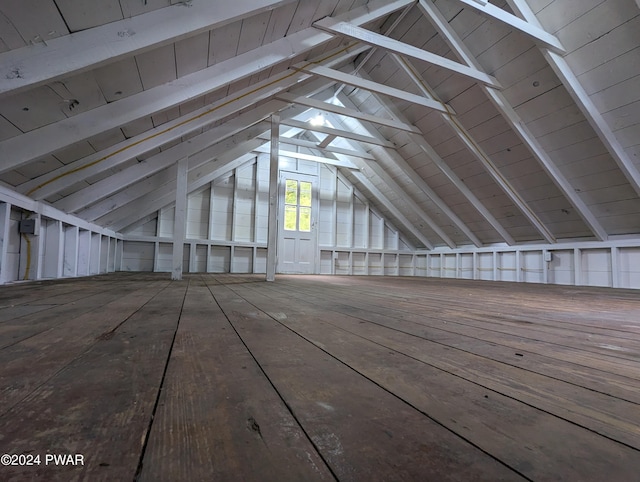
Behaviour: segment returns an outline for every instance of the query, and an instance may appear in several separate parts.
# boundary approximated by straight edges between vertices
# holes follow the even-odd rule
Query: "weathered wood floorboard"
[[[264,282],[264,275],[186,275],[184,281],[170,282],[166,274],[120,273],[83,278],[0,287],[0,370],[0,454],[83,454],[84,466],[0,466],[0,481],[46,480],[251,481],[276,480],[546,480],[627,482],[636,479],[640,462],[640,296],[637,291],[420,278],[278,276],[273,284]]]
[[[187,283],[172,283],[146,303],[115,330],[104,333],[101,327],[96,327],[95,336],[90,347],[0,417],[0,453],[40,454],[42,458],[39,466],[1,466],[2,480],[59,480],[64,481],[87,480],[133,480],[137,469],[144,439],[148,430],[165,366],[179,318]],[[56,466],[44,464],[46,452],[57,454],[83,454],[84,466]],[[38,370],[28,359],[24,361],[26,370]],[[60,344],[60,350],[64,350],[64,344]]]
[[[143,481],[217,481],[250,480],[296,481],[335,480],[298,424],[240,339],[204,284],[196,280],[191,280],[152,429],[138,480]]]

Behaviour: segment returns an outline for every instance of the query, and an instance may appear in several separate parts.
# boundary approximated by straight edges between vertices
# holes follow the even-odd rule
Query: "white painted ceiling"
[[[270,114],[279,113],[282,133],[296,129],[296,138],[281,147],[356,165],[359,169],[339,168],[416,246],[451,246],[598,239],[640,235],[640,9],[634,0],[457,0],[384,1],[348,0],[184,0],[1,0],[0,5],[0,181],[16,191],[103,226],[120,230],[171,202],[176,160],[189,155],[192,181],[218,175],[237,158],[267,144]],[[335,128],[362,136],[350,141],[309,130],[306,120],[317,114],[320,100],[350,109],[325,114]],[[347,85],[320,75],[330,74],[349,74]],[[363,33],[355,25],[388,38],[364,34],[365,44],[354,37]],[[332,19],[347,22],[339,34]],[[438,56],[426,59],[412,47]],[[411,226],[393,214],[402,211]]]

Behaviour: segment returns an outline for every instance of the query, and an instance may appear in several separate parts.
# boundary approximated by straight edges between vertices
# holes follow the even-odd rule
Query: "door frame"
[[[284,238],[284,214],[286,181],[287,177],[300,181],[310,181],[312,184],[311,226],[311,239],[313,243],[312,264],[311,274],[319,274],[318,259],[319,254],[318,243],[319,236],[318,231],[319,205],[319,176],[315,174],[302,173],[297,171],[287,170],[280,170],[278,178],[278,234],[276,250],[277,254],[277,258],[276,273],[283,274],[293,274],[280,271],[282,268],[282,250]]]

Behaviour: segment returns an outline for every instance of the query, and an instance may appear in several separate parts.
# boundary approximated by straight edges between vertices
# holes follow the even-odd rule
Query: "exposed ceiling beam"
[[[405,216],[371,180],[371,178],[376,176],[380,179],[378,173],[370,169],[370,165],[364,161],[354,157],[352,160],[360,170],[350,171],[369,191],[378,201],[382,204],[399,220],[406,230],[412,234],[429,249],[433,249],[433,245],[429,239]],[[437,233],[442,232],[426,213],[413,201],[409,197],[390,177],[385,177],[383,181],[391,184],[394,191],[399,198],[413,209],[414,209],[417,215]],[[344,156],[337,154],[334,156],[341,161],[345,161]],[[455,246],[445,233],[443,240],[450,242]],[[302,118],[309,117],[309,112],[301,115]],[[311,132],[310,135],[317,137],[316,133]],[[334,119],[334,122],[339,123],[339,119]]]
[[[102,65],[183,39],[265,11],[271,10],[293,0],[235,0],[231,2],[224,0],[196,0],[189,3],[188,9],[184,4],[170,6],[139,15],[60,37],[0,54],[0,96],[34,87],[67,76],[98,67]]]
[[[446,244],[452,249],[456,249],[457,245],[442,229],[405,191],[376,161],[369,161],[357,160],[355,164],[363,164],[359,166],[361,172],[366,176],[369,169],[391,189],[395,192],[401,202],[410,208],[421,221],[425,224]]]
[[[218,153],[224,151],[221,157],[229,158],[230,153],[236,153],[239,157],[249,152],[253,149],[260,149],[269,139],[269,125],[266,121],[254,125],[216,145],[210,147],[189,157],[190,169],[199,176],[207,175],[210,170],[215,168],[219,162]],[[114,193],[77,213],[88,220],[108,217],[109,212],[120,208],[135,201],[146,194],[174,181],[176,176],[173,164],[168,168],[138,181],[125,188]],[[230,151],[225,151],[227,147],[236,145],[240,147],[231,147]],[[300,112],[299,108],[293,110],[294,115]]]
[[[479,247],[483,244],[477,237],[466,225],[420,176],[411,167],[408,163],[397,151],[390,149],[381,149],[381,155],[375,156],[378,163],[384,162],[385,158],[389,162],[394,166],[402,171],[414,184],[419,189],[438,207],[465,236],[476,246]],[[349,98],[343,94],[339,94],[338,98],[345,106],[355,107]],[[374,127],[364,124],[364,127],[371,132]]]
[[[349,156],[353,156],[365,159],[375,160],[375,157],[369,153],[352,150],[334,146],[328,146],[324,148],[319,148],[318,143],[303,139],[289,138],[285,140],[281,138],[281,144],[293,145],[301,147],[305,147],[319,150],[326,153],[341,154]],[[263,139],[268,140],[267,135],[261,135],[260,138]]]
[[[500,83],[493,77],[480,70],[459,63],[413,46],[371,31],[367,30],[356,25],[329,17],[326,17],[317,21],[312,25],[325,31],[355,39],[389,52],[393,52],[400,55],[414,58],[467,77],[491,87],[496,88],[501,88]]]
[[[600,139],[603,143],[625,177],[636,193],[640,196],[640,172],[620,144],[610,126],[605,120],[575,75],[565,59],[552,50],[543,46],[539,46],[542,53],[546,59]],[[542,28],[537,18],[526,2],[519,0],[508,0],[509,5],[516,13],[524,18],[529,25]]]
[[[0,142],[0,159],[5,160],[0,167],[0,174],[13,170],[34,160],[101,133],[205,95],[229,84],[270,68],[281,62],[292,59],[330,41],[333,37],[312,27],[303,30],[217,64],[167,83],[77,115]],[[356,24],[371,22],[409,4],[410,0],[397,0],[390,2],[373,2],[344,14],[344,18]],[[352,50],[347,47],[336,52],[335,56],[344,55],[346,51],[356,55],[362,52],[362,46]],[[295,72],[285,74],[294,76]]]
[[[456,0],[457,2],[469,7],[490,18],[498,20],[532,39],[538,45],[549,49],[561,55],[565,54],[566,52],[560,41],[553,35],[549,33],[539,26],[524,20],[486,1],[470,0]],[[421,4],[428,0],[420,0]]]
[[[321,126],[315,126],[310,123],[292,119],[283,119],[281,122],[282,125],[299,128],[305,130],[313,131],[353,140],[359,142],[393,148],[396,147],[391,142],[364,135],[354,133],[344,130]]]
[[[325,148],[334,141],[337,137],[336,135],[327,135],[318,145],[319,148],[323,149]]]
[[[106,216],[97,220],[100,224],[104,224],[119,232],[137,222],[138,219],[157,211],[175,202],[175,193],[176,187],[174,181],[140,198],[132,205],[128,205],[121,209],[110,213]],[[218,162],[203,166],[197,170],[190,170],[188,174],[188,193],[195,191],[216,179],[254,160],[256,155],[249,153],[240,156],[241,151],[253,150],[260,141],[255,139],[231,151],[217,160]]]
[[[465,146],[483,166],[485,170],[511,201],[516,206],[529,222],[541,235],[548,243],[552,243],[556,241],[554,236],[525,201],[520,196],[517,191],[505,177],[501,173],[490,157],[479,144],[475,141],[473,137],[455,117],[444,113],[441,116],[445,123],[450,126],[456,135]],[[435,96],[434,90],[430,88],[425,79],[419,75],[409,60],[398,56],[393,56],[401,69],[405,72],[418,88],[424,91],[426,95]]]
[[[20,185],[16,190],[35,199],[45,199],[52,195],[65,190],[84,179],[114,168],[158,147],[192,133],[215,122],[226,118],[271,96],[275,93],[299,83],[306,75],[285,76],[279,80],[267,80],[237,92],[212,104],[180,117],[101,151],[65,165]],[[328,88],[328,83],[307,83],[295,91],[305,94],[313,94]],[[273,104],[269,104],[277,108],[283,108]]]
[[[264,120],[280,107],[286,104],[275,101],[271,102],[237,117],[219,126],[171,148],[161,152],[141,162],[120,171],[87,187],[73,193],[54,203],[55,207],[67,212],[73,212],[78,211],[148,176],[168,167],[177,160],[187,156],[192,157],[198,153],[207,160],[232,146],[239,141],[231,136],[241,133],[240,139],[245,140],[256,137],[265,130],[259,122]],[[216,144],[215,153],[210,148]],[[231,137],[228,143],[221,142]]]
[[[411,233],[416,238],[428,249],[433,250],[433,245],[427,237],[414,227],[412,222],[408,220],[401,210],[396,207],[375,185],[366,175],[359,171],[353,171],[352,173],[361,184],[394,216],[404,227],[404,229]]]
[[[280,149],[278,152],[281,157],[286,157],[303,160],[306,160],[319,163],[333,165],[339,167],[350,169],[359,169],[353,162],[346,160],[347,161],[342,161],[331,158],[318,156],[290,151]],[[269,153],[269,146],[263,146],[255,150],[258,152],[265,153]]]
[[[320,76],[342,83],[403,100],[409,102],[421,105],[425,107],[439,111],[446,111],[447,107],[441,103],[422,97],[422,96],[410,93],[356,76],[323,66],[310,64],[297,64],[296,68],[312,74]]]
[[[412,141],[416,143],[432,162],[463,195],[474,209],[486,220],[507,244],[514,245],[515,241],[509,233],[484,205],[471,191],[454,172],[424,138],[422,134],[408,134]],[[404,114],[391,104],[385,103],[383,99],[378,98],[378,100],[384,108],[401,121],[408,122]]]
[[[320,101],[315,99],[284,93],[276,96],[278,99],[290,102],[343,116],[352,117],[364,121],[409,132],[420,133],[419,129],[414,126],[391,119],[384,118],[377,116],[368,114],[354,109],[350,109],[327,102]]]
[[[484,92],[509,124],[518,136],[573,207],[598,240],[602,241],[608,239],[608,234],[586,204],[579,196],[566,178],[530,131],[526,125],[506,99],[502,93],[490,88],[484,87]],[[453,51],[466,63],[480,69],[480,64],[471,53],[437,8],[430,2],[420,2],[418,5]]]

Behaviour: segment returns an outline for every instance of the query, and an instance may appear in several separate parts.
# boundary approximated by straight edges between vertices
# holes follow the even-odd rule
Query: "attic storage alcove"
[[[278,442],[291,466],[311,460],[318,478],[353,480],[346,458],[360,467],[379,460],[354,480],[384,478],[394,467],[400,480],[420,479],[421,454],[407,449],[406,474],[383,456],[386,445],[374,436],[362,451],[352,434],[338,431],[351,419],[331,419],[331,430],[318,427],[324,416],[358,412],[337,394],[341,386],[359,385],[352,371],[374,382],[358,400],[386,399],[370,415],[390,439],[422,440],[405,428],[424,415],[463,445],[458,461],[445,460],[429,474],[439,481],[449,469],[464,478],[543,480],[561,472],[560,478],[583,480],[615,470],[591,453],[598,446],[616,465],[621,478],[638,460],[638,296],[640,268],[640,6],[632,0],[104,0],[3,0],[0,4],[0,298],[5,405],[0,406],[0,432],[19,449],[29,450],[23,424],[43,423],[42,440],[79,430],[67,447],[78,451],[89,438],[117,437],[106,425],[13,416],[22,400],[38,407],[57,396],[56,415],[78,395],[80,381],[92,377],[106,384],[91,387],[102,401],[112,392],[140,404],[119,413],[118,402],[102,409],[130,426],[119,443],[87,456],[88,466],[55,473],[44,468],[5,468],[17,481],[34,476],[95,479],[103,466],[107,478],[210,480],[211,472],[195,473],[180,465],[163,471],[171,445],[161,438],[174,429],[171,394],[223,387],[230,400],[253,400],[261,394],[230,386],[210,346],[243,369],[228,371],[265,389],[265,403],[294,429]],[[526,423],[540,424],[564,441],[572,424],[588,432],[583,446],[557,447],[543,438],[514,450],[493,432],[485,438],[471,415],[455,427],[463,413],[487,416],[495,392],[510,414],[534,409],[531,422],[508,418],[524,435]],[[307,471],[286,473],[254,445],[256,465],[230,457],[219,478],[232,478],[232,464],[250,480],[265,467],[273,480],[306,480]],[[241,428],[220,443],[233,454],[248,435],[264,441],[270,426],[255,416],[248,401]],[[478,395],[459,413],[407,387],[429,382],[455,399],[462,393]],[[329,372],[336,399],[329,403],[316,393],[298,407],[294,393]],[[308,372],[267,371],[285,364],[284,345]],[[215,402],[216,417],[235,419],[237,407]],[[495,362],[509,372],[487,381]],[[583,466],[562,459],[575,448]],[[300,451],[286,452],[292,439],[305,441]],[[40,369],[26,374],[30,353]],[[201,402],[192,417],[211,415]],[[429,338],[411,346],[403,337]],[[517,388],[506,381],[518,369]],[[593,392],[584,411],[578,400]],[[408,406],[383,398],[390,393]],[[97,415],[78,406],[88,420]],[[129,454],[114,464],[115,452]],[[322,353],[343,364],[338,369]]]

